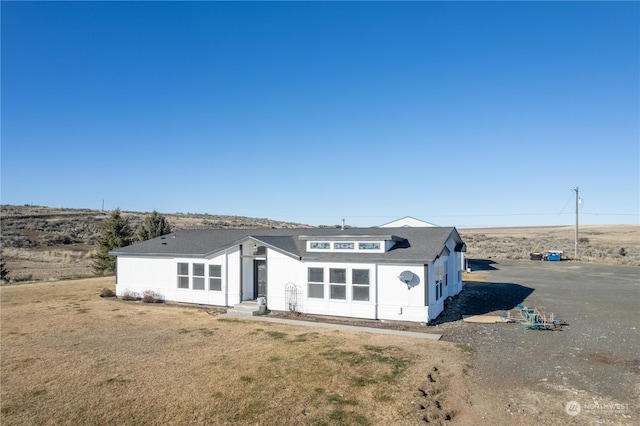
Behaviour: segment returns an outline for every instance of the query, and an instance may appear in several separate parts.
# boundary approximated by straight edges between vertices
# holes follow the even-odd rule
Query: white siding
[[[290,308],[286,305],[285,289],[287,284],[291,283],[300,287],[301,291],[305,292],[306,269],[303,263],[291,257],[267,248],[267,254],[268,258],[267,263],[267,304],[269,309],[281,311],[286,311]]]
[[[167,292],[174,289],[174,285],[177,279],[177,268],[171,259],[156,257],[127,257],[119,256],[117,259],[117,277],[116,294],[121,297],[127,290],[142,294],[141,293],[146,290],[152,290],[163,295],[169,300]]]
[[[234,273],[228,274],[228,264],[233,264],[234,255],[230,256],[228,263],[226,253],[210,259],[145,257],[138,257],[118,256],[116,295],[122,296],[126,291],[134,292],[141,296],[144,291],[150,290],[156,293],[166,300],[190,303],[224,306],[228,304],[228,294],[237,295],[237,285],[232,285],[238,281]],[[208,271],[210,264],[221,265],[222,281],[222,291],[215,291],[209,290]],[[193,290],[192,285],[193,263],[200,263],[205,265],[205,290]],[[190,272],[189,289],[178,289],[177,270],[178,263],[188,263]],[[229,289],[228,283],[232,283]]]
[[[387,319],[391,320],[425,322],[428,320],[428,310],[425,299],[425,270],[424,265],[385,265],[378,265],[378,319]],[[398,278],[403,271],[409,271],[413,273],[415,277],[410,288]]]
[[[226,251],[226,272],[223,276],[223,285],[225,285],[226,291],[226,306],[231,306],[240,303],[240,251],[239,247],[235,247]]]

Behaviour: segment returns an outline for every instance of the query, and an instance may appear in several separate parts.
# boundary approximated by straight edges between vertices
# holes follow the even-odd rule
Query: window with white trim
[[[330,299],[337,300],[346,300],[346,269],[342,268],[330,268],[329,280],[330,288]]]
[[[435,278],[435,301],[439,300],[442,296],[444,273],[444,266],[440,265],[435,268],[436,269]]]
[[[221,291],[222,289],[221,269],[221,265],[209,265],[209,290],[214,291]]]
[[[205,267],[204,263],[194,263],[193,267],[192,290],[205,290]]]
[[[369,277],[369,269],[352,269],[352,300],[357,301],[369,301],[369,286],[370,282]]]
[[[324,299],[324,269],[322,268],[308,267],[308,298],[315,298]]]
[[[380,243],[378,242],[359,242],[358,245],[358,250],[380,250]]]
[[[312,250],[328,250],[331,248],[329,242],[310,242],[309,245],[309,249]]]
[[[448,262],[449,261],[445,262],[444,273],[444,284],[446,288],[448,285]]]
[[[333,245],[334,250],[354,250],[355,248],[355,243],[353,242],[334,242]]]
[[[177,263],[177,284],[178,288],[183,289],[189,289],[189,263]]]

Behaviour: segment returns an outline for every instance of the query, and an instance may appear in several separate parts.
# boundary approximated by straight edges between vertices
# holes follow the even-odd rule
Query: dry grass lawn
[[[461,347],[444,342],[249,321],[232,320],[207,314],[204,309],[166,304],[147,304],[98,297],[101,288],[113,286],[112,278],[1,286],[1,425],[28,424],[307,424],[317,425],[364,424],[451,424],[469,417],[470,396],[465,384],[470,354]]]

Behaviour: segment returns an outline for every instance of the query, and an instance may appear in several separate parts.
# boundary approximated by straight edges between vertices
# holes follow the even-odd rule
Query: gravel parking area
[[[472,262],[473,272],[480,279],[466,283],[463,292],[449,303],[447,314],[429,329],[443,335],[443,340],[469,344],[477,353],[474,381],[504,399],[503,409],[506,413],[548,424],[567,423],[638,424],[638,406],[640,390],[640,334],[640,270],[635,267],[559,262],[501,261],[497,262],[485,261]],[[502,314],[509,310],[517,314],[517,302],[563,318],[566,325],[557,331],[525,331],[517,323],[475,324],[460,321],[461,315],[480,314]],[[572,417],[566,413],[566,403],[577,401],[583,410]]]

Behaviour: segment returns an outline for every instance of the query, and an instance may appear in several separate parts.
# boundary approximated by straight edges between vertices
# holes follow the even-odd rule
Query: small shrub
[[[244,376],[244,375],[240,377],[240,380],[246,383],[251,383],[255,380],[253,378],[249,376]]]
[[[162,302],[162,296],[159,294],[151,290],[145,290],[142,294],[142,301],[145,303],[158,303]]]
[[[275,339],[283,339],[287,337],[287,333],[284,333],[276,331],[268,331],[266,334]]]
[[[103,288],[100,293],[100,297],[114,297],[117,295],[112,290],[107,288]]]
[[[124,300],[129,301],[138,300],[140,299],[139,295],[134,291],[127,289],[126,289],[121,297],[123,301]]]

